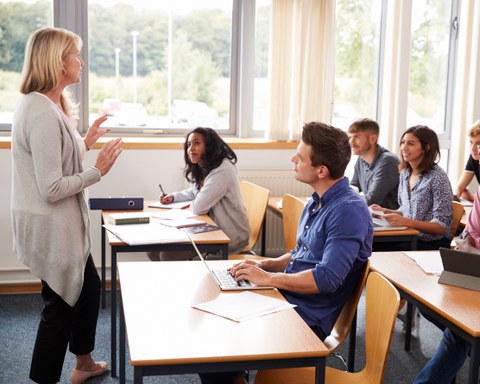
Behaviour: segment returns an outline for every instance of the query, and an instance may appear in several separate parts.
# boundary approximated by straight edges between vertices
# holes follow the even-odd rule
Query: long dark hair
[[[437,134],[427,126],[418,125],[408,128],[403,134],[400,141],[400,145],[406,134],[411,133],[420,141],[424,154],[423,158],[418,167],[420,173],[425,173],[432,169],[440,158],[440,147]],[[410,164],[404,160],[403,157],[399,166],[400,171],[407,169],[411,170]]]
[[[199,127],[187,134],[184,146],[184,156],[185,164],[184,175],[188,181],[200,185],[201,181],[214,169],[221,165],[224,159],[228,158],[234,165],[237,161],[237,156],[233,151],[223,140],[214,129]],[[195,133],[200,134],[203,136],[205,143],[205,153],[201,156],[205,167],[202,167],[198,164],[192,164],[188,155],[188,139],[190,135]]]

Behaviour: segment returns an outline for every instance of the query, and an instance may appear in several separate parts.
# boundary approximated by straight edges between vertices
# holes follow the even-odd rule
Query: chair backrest
[[[289,194],[285,194],[282,199],[282,217],[284,233],[284,237],[286,248],[286,252],[290,252],[296,246],[297,240],[296,241],[298,225],[300,220],[301,214],[305,206],[304,202],[300,199],[294,196]]]
[[[462,217],[464,212],[464,208],[462,204],[458,202],[454,201],[452,201],[453,215],[453,219],[451,228],[452,238],[455,237]]]
[[[353,373],[326,366],[325,384],[378,384],[382,383],[400,300],[400,295],[394,286],[385,278],[376,272],[370,272],[367,279],[366,288],[366,332],[365,336],[366,364],[363,370]],[[276,384],[285,383],[306,384],[315,383],[315,370],[312,366],[304,368],[299,368],[264,370],[259,370],[255,378],[255,384]]]
[[[344,305],[339,315],[329,336],[323,341],[331,353],[346,339],[349,332],[358,307],[358,303],[362,294],[369,271],[369,260],[367,260],[364,269],[354,290]]]
[[[400,300],[400,296],[396,288],[384,277],[376,272],[371,272],[368,277],[366,285],[366,325],[365,344],[367,360],[366,365],[363,371],[364,376],[369,378],[369,383],[382,383],[394,328]]]
[[[247,246],[241,252],[247,252],[251,251],[254,245],[255,245],[259,238],[263,222],[265,218],[268,202],[270,192],[268,189],[247,181],[240,181],[240,188],[246,207],[250,229],[249,241]]]

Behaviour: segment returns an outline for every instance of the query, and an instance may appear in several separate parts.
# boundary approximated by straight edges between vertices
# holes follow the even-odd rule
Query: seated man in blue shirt
[[[291,252],[277,258],[261,260],[247,260],[232,267],[231,271],[237,280],[246,279],[256,284],[277,287],[289,302],[297,305],[296,310],[303,319],[322,340],[328,336],[345,302],[356,286],[366,261],[371,254],[373,235],[373,223],[364,199],[350,188],[348,179],[344,177],[344,172],[352,154],[347,134],[341,130],[321,123],[313,122],[303,126],[302,139],[292,160],[295,165],[296,179],[310,185],[314,191],[301,216],[297,236],[297,247]],[[223,374],[202,374],[202,383],[236,383],[241,381],[226,378],[220,379]]]

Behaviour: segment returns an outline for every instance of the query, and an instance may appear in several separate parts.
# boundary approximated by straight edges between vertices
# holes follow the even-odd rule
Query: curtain
[[[458,180],[464,168],[469,153],[469,149],[466,144],[468,140],[467,134],[470,127],[476,120],[480,119],[480,3],[476,0],[467,0],[461,2],[461,12],[459,26],[459,37],[458,58],[455,77],[454,104],[451,140],[451,147],[456,149],[451,151],[451,155],[449,159],[449,175],[452,180]]]
[[[334,57],[334,20],[335,0],[272,0],[272,39],[271,43],[269,77],[270,86],[269,109],[269,126],[266,132],[266,138],[274,140],[298,140],[304,123],[315,120],[330,123],[333,91]]]

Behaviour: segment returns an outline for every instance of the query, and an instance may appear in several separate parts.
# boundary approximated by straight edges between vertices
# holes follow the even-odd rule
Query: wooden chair
[[[304,202],[300,199],[294,196],[289,194],[285,194],[282,199],[282,222],[283,220],[284,237],[286,248],[286,252],[290,252],[294,248],[296,247],[297,241],[296,239],[298,226],[300,219],[302,213],[305,206]]]
[[[464,208],[462,204],[458,202],[454,201],[452,201],[453,215],[453,219],[451,229],[452,238],[454,238],[459,227],[460,223],[462,217],[464,212]]]
[[[362,274],[355,289],[345,303],[339,315],[329,336],[323,341],[329,350],[331,355],[339,357],[346,366],[349,371],[353,371],[354,367],[356,330],[356,316],[358,304],[368,275],[370,262],[367,260]],[[349,333],[350,331],[350,337],[348,363],[346,365],[343,358],[334,352],[344,341]]]
[[[366,359],[366,366],[360,371],[355,373],[343,371],[330,367],[326,367],[325,384],[378,384],[382,383],[383,378],[400,299],[400,295],[393,285],[377,272],[371,272],[368,277],[366,287],[366,333],[365,337]],[[268,370],[259,370],[254,384],[280,384],[284,383],[307,384],[313,383],[315,378],[315,371],[314,367],[303,368]]]
[[[259,238],[263,222],[265,219],[268,202],[270,193],[268,189],[247,181],[241,181],[240,186],[241,192],[246,206],[250,229],[249,241],[247,246],[240,253],[250,253],[255,254],[252,250]]]

